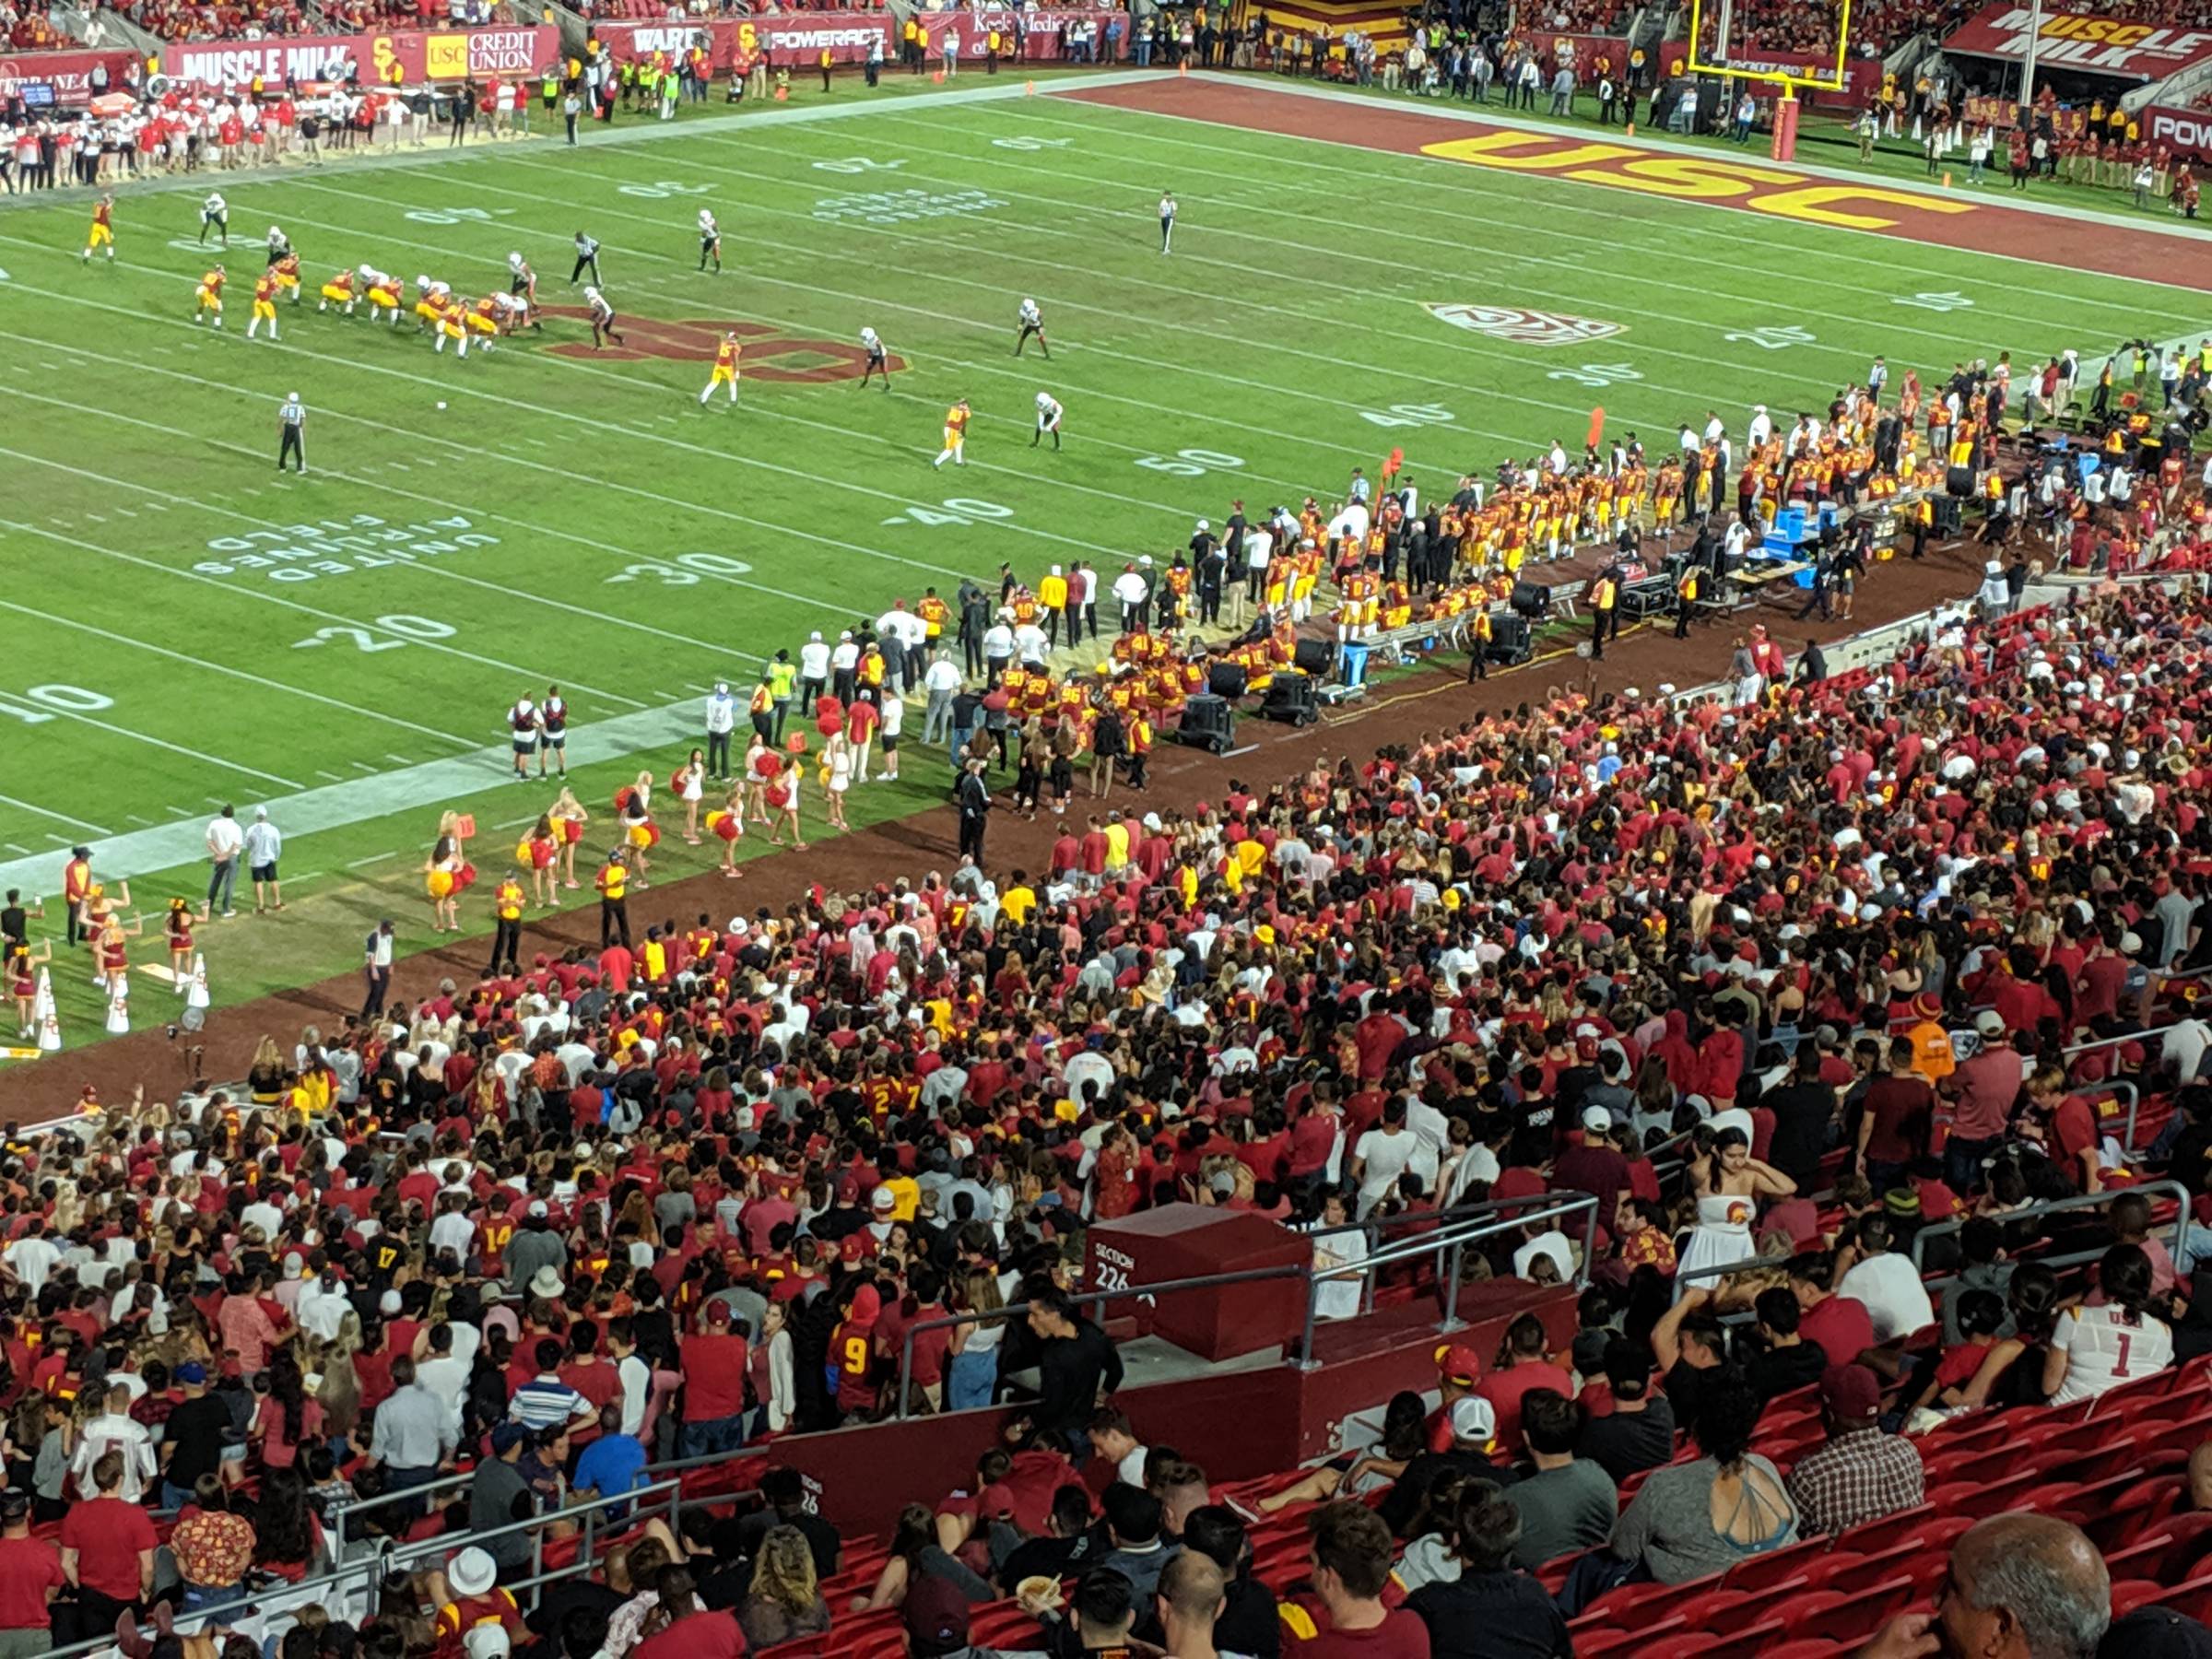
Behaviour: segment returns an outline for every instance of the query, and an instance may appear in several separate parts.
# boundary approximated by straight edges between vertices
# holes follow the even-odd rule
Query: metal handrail
[[[2062,1213],[2107,1206],[2125,1194],[2170,1194],[2177,1206],[2171,1253],[2178,1260],[2183,1259],[2192,1220],[2190,1215],[2191,1194],[2178,1180],[2132,1183],[2093,1194],[2081,1194],[2029,1206],[1994,1218],[2006,1225]],[[1924,1226],[1914,1236],[1911,1258],[1917,1273],[1924,1267],[1924,1248],[1926,1240],[1959,1233],[1971,1216]],[[2076,1265],[2101,1255],[2100,1250],[2055,1257],[2035,1257],[2048,1265]]]
[[[373,1509],[418,1501],[430,1495],[466,1487],[475,1477],[474,1474],[458,1472],[425,1484],[392,1489],[378,1496],[334,1504],[324,1518],[325,1528],[342,1547],[346,1539],[346,1522],[349,1517]]]
[[[1455,1328],[1458,1267],[1467,1241],[1537,1219],[1585,1215],[1584,1248],[1576,1285],[1585,1283],[1597,1220],[1594,1194],[1547,1191],[1535,1194],[1475,1201],[1448,1211],[1428,1210],[1389,1219],[1402,1225],[1443,1223],[1428,1235],[1373,1252],[1358,1265],[1363,1273],[1371,1267],[1453,1252],[1446,1292],[1445,1328]],[[1317,1284],[1342,1275],[1347,1268],[1316,1269],[1310,1260],[1130,1286],[1070,1292],[1068,1300],[1079,1306],[1147,1299],[1187,1290],[1295,1278],[1306,1283],[1306,1317],[1295,1363],[1311,1366]],[[1027,1313],[1035,1305],[1024,1300],[984,1313],[950,1314],[908,1325],[902,1334],[894,1420],[908,1420],[915,1338],[919,1334]],[[1379,1225],[1371,1221],[1347,1224],[1303,1235],[1309,1238],[1361,1230],[1372,1240]],[[1536,1208],[1534,1218],[1521,1211]]]

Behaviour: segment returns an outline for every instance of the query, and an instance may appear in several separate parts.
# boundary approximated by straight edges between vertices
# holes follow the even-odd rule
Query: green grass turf
[[[2131,188],[2080,183],[2063,178],[2032,178],[2025,193],[2012,191],[2004,147],[1994,150],[1980,182],[1970,182],[1971,159],[1963,140],[1930,174],[1924,148],[1910,138],[1910,124],[1896,137],[1878,140],[1870,158],[1862,162],[1852,115],[1803,109],[1794,162],[1776,165],[1771,161],[1771,131],[1756,130],[1747,145],[1738,145],[1725,133],[1690,136],[1665,132],[1641,121],[1633,137],[1621,136],[1621,128],[1598,128],[1596,96],[1588,88],[1578,89],[1568,118],[1549,116],[1547,96],[1535,111],[1508,111],[1496,94],[1486,106],[1462,100],[1425,98],[1374,84],[1367,88],[1347,87],[1341,89],[1391,102],[1449,108],[1506,125],[1621,137],[1619,141],[1655,140],[1690,147],[1756,165],[1819,166],[1927,186],[1947,175],[1951,188],[1966,198],[1998,205],[2050,206],[2092,211],[2143,222],[2173,223],[2180,218],[2168,198],[2154,198],[2146,207],[2136,207]],[[1753,88],[1762,99],[1774,88],[1761,82]],[[1638,100],[1639,112],[1649,114],[1649,96]]]
[[[0,379],[18,401],[0,447],[0,861],[29,861],[29,888],[53,893],[68,842],[273,802],[288,832],[287,916],[205,930],[218,1005],[351,968],[366,924],[391,912],[409,950],[431,944],[418,868],[444,804],[475,810],[488,878],[549,794],[505,781],[500,716],[517,694],[561,681],[576,719],[577,792],[595,812],[641,765],[665,775],[693,743],[700,686],[725,675],[742,690],[767,653],[965,574],[1170,552],[1201,514],[1335,492],[1396,444],[1428,488],[1559,437],[1578,443],[1594,403],[1655,441],[1682,419],[1821,402],[1882,350],[1898,369],[2201,328],[2198,296],[2077,275],[2057,289],[2025,264],[1528,178],[1041,98],[934,107],[914,99],[849,119],[773,125],[690,121],[653,142],[566,150],[537,141],[426,165],[223,177],[237,231],[228,327],[216,335],[191,323],[198,189],[123,194],[118,263],[80,265],[84,202],[10,203],[0,219]],[[841,343],[870,323],[908,363],[893,389],[747,382],[739,408],[697,406],[706,359],[588,360],[548,349],[586,337],[573,321],[458,363],[413,333],[313,313],[312,289],[328,271],[362,261],[481,293],[519,248],[559,305],[578,227],[602,237],[607,291],[630,321],[739,321]],[[1441,324],[1421,304],[1450,300],[1554,308],[1623,324],[1621,335],[1561,350],[1502,344]],[[309,296],[276,346],[242,338],[259,232],[275,222],[302,253]],[[111,859],[149,921],[135,959],[159,962],[159,906],[203,888],[199,865],[131,868]],[[943,798],[910,736],[908,782],[854,792],[856,822],[905,814]],[[313,410],[306,481],[273,474],[276,403],[296,388]],[[970,210],[865,224],[832,198],[913,191]],[[966,468],[931,471],[943,407],[964,394],[977,409]],[[68,1041],[100,1036],[100,1000],[76,965],[55,977]],[[381,809],[394,773],[441,759],[461,767],[439,799]],[[1011,359],[1013,308],[1025,292],[1045,307],[1054,359]],[[1067,404],[1067,449],[1030,450],[1031,398],[1046,387]],[[706,204],[724,226],[724,273],[699,275],[693,218]],[[1159,257],[1152,207],[1165,187],[1184,206],[1173,258]],[[709,854],[665,842],[661,874],[706,868]],[[135,1022],[161,1017],[173,994],[139,980]],[[1920,290],[1960,294],[1971,307],[1945,312],[1899,303]],[[481,888],[465,913],[488,930]]]

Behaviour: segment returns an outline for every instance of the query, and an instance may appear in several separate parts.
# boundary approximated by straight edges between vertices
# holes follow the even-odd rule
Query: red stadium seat
[[[1722,1583],[1728,1588],[1758,1594],[1771,1593],[1809,1578],[1828,1553],[1828,1539],[1813,1538],[1746,1559],[1728,1569]]]

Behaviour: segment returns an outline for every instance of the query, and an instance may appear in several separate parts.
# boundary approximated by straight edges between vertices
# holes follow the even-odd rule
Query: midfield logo
[[[1590,342],[1622,333],[1620,324],[1564,314],[1514,307],[1429,303],[1423,308],[1441,320],[1464,329],[1515,343],[1547,347]]]

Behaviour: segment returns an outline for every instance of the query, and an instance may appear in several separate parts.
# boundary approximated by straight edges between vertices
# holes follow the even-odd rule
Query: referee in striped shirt
[[[283,472],[287,457],[293,459],[298,473],[304,474],[303,431],[306,411],[299,395],[295,391],[279,406],[280,448],[276,469]]]

